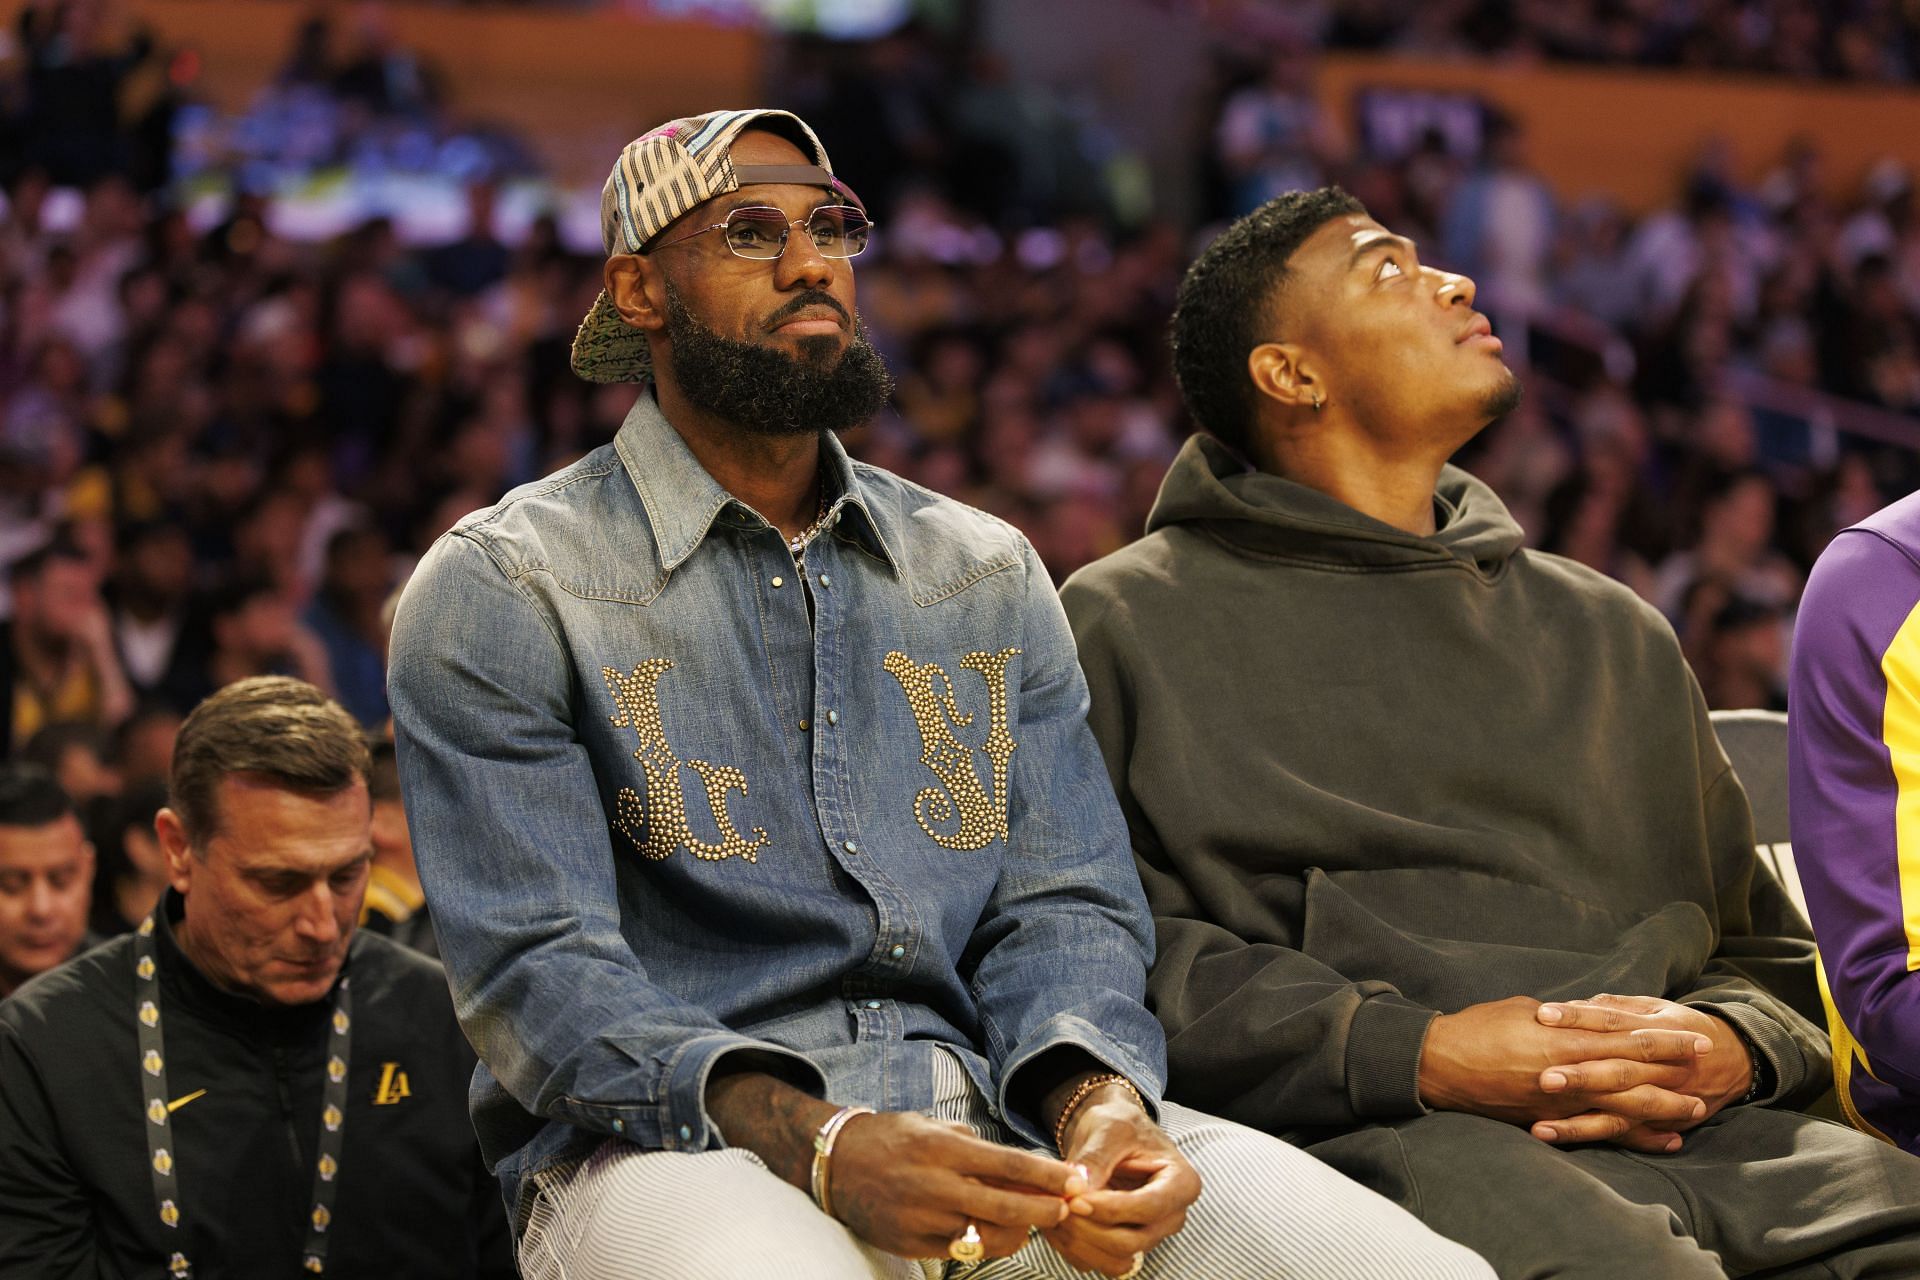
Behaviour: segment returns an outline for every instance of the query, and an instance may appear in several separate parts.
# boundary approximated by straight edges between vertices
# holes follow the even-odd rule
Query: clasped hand
[[[1199,1178],[1156,1124],[1129,1099],[1086,1102],[1070,1126],[1066,1159],[1056,1159],[983,1140],[962,1125],[904,1112],[859,1116],[846,1124],[832,1157],[831,1189],[835,1216],[869,1244],[906,1257],[941,1257],[970,1221],[977,1228],[989,1258],[1017,1252],[1037,1229],[1072,1266],[1117,1277],[1133,1266],[1134,1258],[1180,1228],[1200,1186]]]
[[[1680,1136],[1742,1094],[1751,1080],[1752,1062],[1743,1043],[1722,1018],[1655,997],[1599,995],[1589,1000],[1543,1003],[1524,996],[1478,1005],[1435,1019],[1424,1045],[1420,1070],[1420,1096],[1430,1106],[1479,1114],[1527,1126],[1538,1139],[1559,1144],[1606,1141],[1646,1152],[1671,1152],[1683,1144]]]

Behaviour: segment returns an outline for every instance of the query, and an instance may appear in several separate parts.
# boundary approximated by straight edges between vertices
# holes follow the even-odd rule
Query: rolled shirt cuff
[[[1001,1120],[1035,1147],[1051,1151],[1054,1138],[1009,1104],[1019,1071],[1050,1050],[1063,1047],[1078,1048],[1109,1070],[1126,1078],[1139,1093],[1143,1104],[1157,1124],[1164,1087],[1163,1074],[1142,1060],[1139,1055],[1082,1018],[1062,1014],[1046,1021],[1009,1059],[999,1076],[996,1103]]]
[[[730,1034],[711,1034],[684,1041],[666,1063],[658,1103],[609,1103],[564,1097],[551,1108],[552,1117],[581,1128],[621,1137],[645,1149],[698,1152],[727,1145],[703,1105],[707,1083],[719,1060],[730,1053],[745,1052],[782,1059],[782,1077],[807,1091],[824,1096],[826,1085],[824,1074],[807,1057],[775,1044]]]

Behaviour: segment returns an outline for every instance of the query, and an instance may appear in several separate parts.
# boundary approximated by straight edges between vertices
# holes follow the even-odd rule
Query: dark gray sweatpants
[[[1310,1146],[1310,1153],[1409,1210],[1438,1232],[1482,1254],[1505,1280],[1618,1280],[1625,1276],[1685,1280],[1756,1276],[1784,1280],[1920,1277],[1920,1159],[1833,1122],[1785,1110],[1731,1108],[1689,1134],[1679,1153],[1649,1157],[1604,1144],[1556,1149],[1512,1125],[1458,1113],[1439,1113],[1365,1128]]]

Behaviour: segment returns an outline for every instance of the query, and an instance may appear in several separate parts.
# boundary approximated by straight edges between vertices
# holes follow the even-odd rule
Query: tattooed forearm
[[[729,1145],[750,1150],[761,1157],[775,1174],[803,1190],[809,1187],[813,1135],[837,1108],[770,1074],[743,1070],[722,1074],[716,1070],[706,1089],[706,1107]]]

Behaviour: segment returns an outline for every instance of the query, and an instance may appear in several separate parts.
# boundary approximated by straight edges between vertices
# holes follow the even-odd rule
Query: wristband
[[[1078,1109],[1095,1090],[1107,1085],[1118,1085],[1127,1091],[1142,1110],[1146,1109],[1142,1096],[1130,1080],[1119,1074],[1110,1072],[1092,1075],[1083,1080],[1071,1093],[1063,1106],[1054,1128],[1055,1148],[1065,1155],[1064,1139],[1067,1126]]]
[[[812,1198],[823,1213],[831,1217],[832,1213],[829,1185],[829,1161],[840,1132],[849,1121],[857,1116],[873,1114],[872,1108],[851,1105],[842,1107],[823,1124],[814,1136],[810,1178]]]
[[[1750,1035],[1736,1022],[1729,1018],[1722,1018],[1734,1031],[1737,1038],[1748,1053],[1752,1067],[1752,1076],[1747,1091],[1730,1105],[1738,1106],[1751,1104],[1767,1091],[1768,1061]]]

